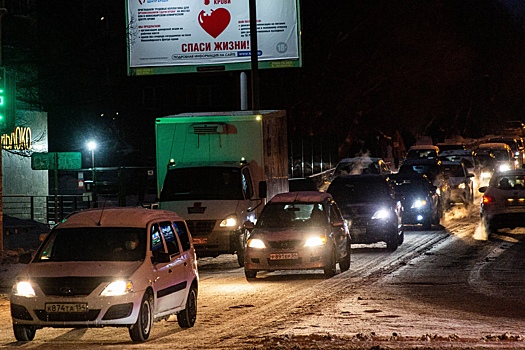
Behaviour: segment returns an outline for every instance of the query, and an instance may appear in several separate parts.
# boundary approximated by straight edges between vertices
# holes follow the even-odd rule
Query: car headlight
[[[511,168],[509,164],[501,164],[499,167],[499,171],[502,172],[508,171],[512,169]]]
[[[133,292],[133,284],[131,281],[120,280],[112,282],[101,292],[100,296],[116,296],[123,295],[128,293]]]
[[[465,189],[466,187],[465,183],[462,183],[458,185],[458,188],[461,189]]]
[[[248,248],[261,249],[267,248],[266,247],[264,243],[261,239],[249,239],[247,243]]]
[[[233,214],[228,216],[220,222],[220,227],[236,227],[238,222],[237,217],[237,216]]]
[[[325,244],[326,244],[327,240],[326,237],[322,236],[312,236],[307,239],[304,245],[306,247],[312,247],[321,246]]]
[[[387,219],[390,217],[390,213],[388,210],[384,209],[379,209],[381,210],[376,211],[372,217],[372,219]]]
[[[482,172],[480,176],[482,179],[486,179],[491,177],[491,173],[487,171],[486,172]]]
[[[31,297],[35,297],[35,292],[30,282],[26,281],[19,281],[13,286],[12,290],[12,294],[18,296],[26,297],[30,298]]]
[[[423,200],[418,199],[413,202],[411,206],[412,209],[419,208],[423,207],[427,205],[427,201],[423,199]]]

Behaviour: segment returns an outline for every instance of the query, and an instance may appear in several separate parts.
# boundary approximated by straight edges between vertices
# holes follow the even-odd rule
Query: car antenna
[[[106,199],[105,199],[103,203],[103,205],[100,215],[99,219],[96,225],[99,226],[101,226],[101,221],[104,210],[105,209]]]

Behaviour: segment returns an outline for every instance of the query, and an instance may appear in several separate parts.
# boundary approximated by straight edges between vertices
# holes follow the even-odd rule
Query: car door
[[[329,206],[330,221],[333,238],[337,248],[338,260],[343,259],[346,255],[346,249],[350,246],[348,241],[348,237],[349,237],[346,233],[346,225],[343,219],[340,211],[337,205],[333,201]],[[342,225],[340,226],[336,225],[335,227],[333,224],[342,221]]]
[[[168,311],[181,305],[185,296],[184,291],[186,286],[186,282],[184,264],[180,256],[180,247],[177,239],[176,244],[171,241],[166,242],[166,237],[173,236],[176,240],[173,228],[168,220],[164,222],[154,223],[151,227],[151,248],[153,256],[161,254],[167,254],[171,257],[168,262],[157,262],[153,264],[154,278],[154,287],[156,295],[155,313],[160,313]]]

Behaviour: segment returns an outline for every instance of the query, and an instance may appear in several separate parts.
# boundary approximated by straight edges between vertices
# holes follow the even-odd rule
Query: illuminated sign
[[[135,75],[161,74],[221,70],[249,70],[251,66],[250,15],[249,0],[126,0],[128,35],[128,74]],[[278,68],[301,67],[299,0],[256,0],[257,28],[257,51],[259,68]]]
[[[32,146],[31,137],[32,139],[31,129],[28,127],[16,127],[14,131],[10,134],[2,134],[1,139],[2,149],[7,150],[30,150]]]

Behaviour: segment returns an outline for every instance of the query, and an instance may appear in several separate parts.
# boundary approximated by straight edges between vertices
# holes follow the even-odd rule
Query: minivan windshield
[[[201,200],[205,199],[212,200],[244,200],[243,187],[247,186],[246,181],[239,168],[221,167],[192,167],[190,168],[170,169],[167,173],[161,193],[160,197],[160,201],[186,200]]]
[[[139,228],[91,227],[83,228],[71,228],[55,229],[49,234],[34,260],[35,262],[58,261],[64,262],[73,261],[130,261],[143,260],[145,256],[146,246],[146,229]]]

